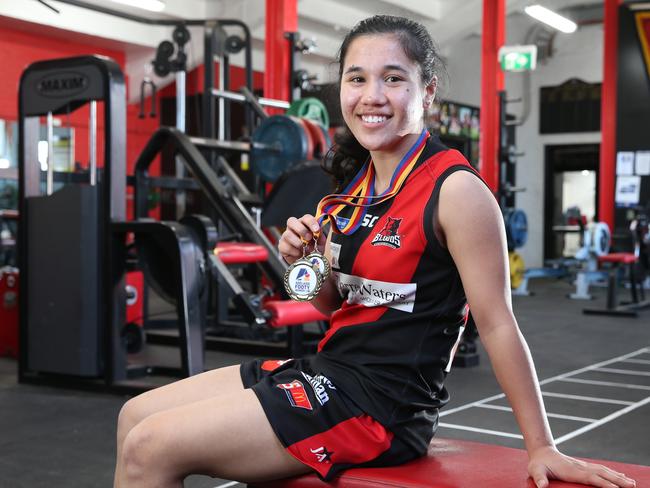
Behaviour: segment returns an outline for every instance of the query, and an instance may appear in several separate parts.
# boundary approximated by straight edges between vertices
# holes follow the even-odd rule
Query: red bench
[[[438,439],[433,439],[427,456],[398,467],[350,469],[330,483],[323,482],[315,475],[307,475],[295,478],[265,483],[250,484],[248,488],[371,488],[376,487],[409,488],[535,488],[534,482],[527,475],[528,456],[524,450],[465,441]],[[605,461],[597,461],[636,480],[638,488],[650,487],[650,466],[644,466]],[[551,481],[550,488],[584,488],[584,485]]]
[[[607,293],[607,299],[606,308],[602,309],[596,309],[588,308],[583,310],[583,313],[594,315],[606,315],[624,317],[637,317],[639,309],[650,307],[650,301],[646,300],[643,288],[643,284],[637,281],[635,268],[639,257],[632,253],[611,253],[597,257],[599,264],[605,263],[609,263],[613,266],[609,271]],[[621,266],[627,266],[630,283],[631,301],[626,304],[619,304],[618,295],[618,271]]]

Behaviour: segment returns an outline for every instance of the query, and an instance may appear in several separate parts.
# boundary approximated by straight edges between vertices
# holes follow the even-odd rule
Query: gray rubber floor
[[[548,411],[556,417],[549,419],[556,439],[565,453],[579,456],[650,465],[650,310],[643,311],[638,318],[619,318],[582,315],[582,307],[604,306],[604,289],[595,289],[596,299],[590,302],[571,301],[564,297],[572,288],[566,281],[538,280],[530,283],[535,296],[514,298],[514,305],[520,326],[530,346],[537,368]],[[127,397],[18,384],[16,380],[16,363],[9,359],[0,359],[0,487],[112,487],[116,416]],[[438,436],[471,440],[517,447],[523,447],[514,419],[504,398],[487,399],[501,394],[484,351],[480,348],[481,361],[478,367],[453,370],[446,382],[453,399],[443,411]],[[191,488],[244,486],[221,480],[194,475],[186,480],[185,486]],[[209,352],[207,365],[211,368],[238,363],[247,356]],[[163,349],[162,353],[174,356],[175,352]]]

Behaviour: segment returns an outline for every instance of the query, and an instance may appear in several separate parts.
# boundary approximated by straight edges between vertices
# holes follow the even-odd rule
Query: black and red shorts
[[[397,465],[419,456],[378,422],[366,414],[357,406],[323,374],[313,371],[308,359],[292,359],[284,361],[271,360],[267,361],[257,360],[243,363],[240,369],[244,388],[251,388],[256,394],[275,433],[288,452],[301,462],[311,467],[326,481],[342,470],[354,467],[375,467]]]

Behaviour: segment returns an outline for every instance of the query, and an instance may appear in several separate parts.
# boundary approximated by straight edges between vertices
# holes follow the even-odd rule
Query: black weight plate
[[[302,125],[294,121],[291,117],[283,115],[274,115],[262,121],[253,134],[253,146],[251,152],[251,161],[253,170],[265,181],[273,182],[277,180],[280,175],[297,164],[307,159],[307,139]],[[256,143],[265,147],[256,147]]]

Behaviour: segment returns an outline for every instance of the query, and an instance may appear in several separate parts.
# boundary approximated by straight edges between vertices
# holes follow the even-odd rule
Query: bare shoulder
[[[441,222],[444,226],[446,222],[462,220],[468,221],[482,221],[493,218],[500,213],[496,200],[488,187],[474,174],[469,171],[456,171],[447,177],[443,183],[440,192],[439,209]]]

